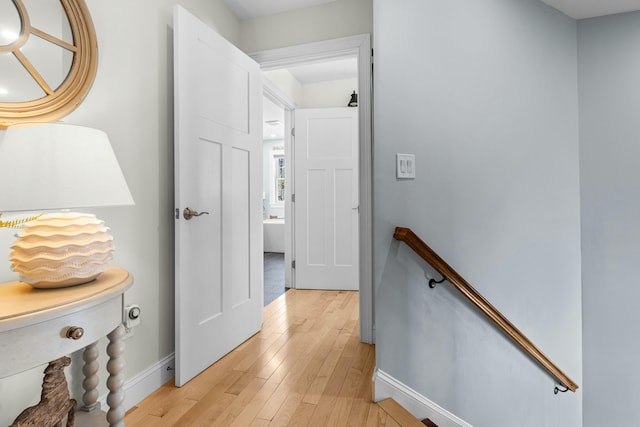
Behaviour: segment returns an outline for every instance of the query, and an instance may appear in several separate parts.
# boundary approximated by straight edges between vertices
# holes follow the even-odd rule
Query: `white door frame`
[[[295,276],[292,270],[293,240],[293,231],[294,221],[290,191],[293,173],[293,152],[291,142],[291,130],[293,126],[293,117],[295,108],[297,107],[294,101],[271,81],[263,77],[262,81],[263,85],[263,95],[276,105],[284,109],[284,149],[285,163],[287,170],[285,189],[285,199],[284,206],[285,228],[284,245],[285,285],[291,288],[295,288]]]
[[[373,300],[373,251],[372,184],[372,107],[371,43],[369,34],[359,35],[258,52],[248,55],[260,64],[262,70],[269,70],[285,68],[291,66],[323,61],[358,55],[358,87],[360,152],[359,156],[360,168],[359,185],[360,205],[359,254],[360,270],[360,338],[362,342],[374,343]]]

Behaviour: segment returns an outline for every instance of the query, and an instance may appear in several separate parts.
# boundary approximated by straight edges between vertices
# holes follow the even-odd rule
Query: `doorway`
[[[263,95],[263,136],[262,211],[263,233],[264,277],[264,306],[268,305],[287,291],[291,286],[285,279],[285,229],[290,218],[285,213],[287,162],[285,147],[285,108],[278,102],[274,102],[270,97]]]
[[[358,66],[358,84],[359,109],[358,130],[360,139],[358,184],[359,188],[359,261],[360,337],[362,342],[373,343],[374,339],[373,309],[372,217],[372,183],[371,162],[372,145],[371,122],[371,61],[370,34],[361,35],[260,52],[250,55],[261,67],[262,71],[276,70],[298,65],[316,63],[356,56]],[[280,91],[276,88],[268,89],[270,84],[265,84],[265,89],[277,98]],[[285,271],[290,273],[292,267],[285,260]],[[291,236],[287,236],[287,241],[291,241]],[[289,124],[292,117],[288,116]]]

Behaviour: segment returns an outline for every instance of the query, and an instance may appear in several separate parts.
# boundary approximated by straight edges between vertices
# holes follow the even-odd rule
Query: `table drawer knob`
[[[84,329],[81,327],[73,326],[68,328],[66,333],[66,337],[71,339],[76,340],[80,339],[84,334]]]

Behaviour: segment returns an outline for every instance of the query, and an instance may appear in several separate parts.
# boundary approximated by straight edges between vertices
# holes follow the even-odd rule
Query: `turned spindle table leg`
[[[100,404],[98,401],[99,394],[97,388],[99,381],[98,375],[99,365],[97,361],[98,353],[97,342],[89,345],[84,349],[83,356],[84,365],[82,370],[84,377],[82,385],[85,391],[83,395],[83,405],[80,409],[84,411],[89,412],[100,408]]]
[[[107,402],[110,408],[107,414],[107,420],[110,427],[124,427],[124,392],[122,388],[124,381],[124,366],[125,362],[123,356],[125,343],[124,345],[125,327],[121,324],[113,331],[108,335],[109,343],[107,347],[107,352],[109,359],[107,366],[107,370],[110,375],[107,382],[107,386],[110,391],[107,398]]]

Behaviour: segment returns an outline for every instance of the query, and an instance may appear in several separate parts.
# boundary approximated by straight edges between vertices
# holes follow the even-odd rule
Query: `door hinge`
[[[295,137],[295,128],[292,128],[291,131],[291,136]]]
[[[292,260],[291,264],[291,268],[295,269],[296,267],[296,261],[294,260]]]
[[[179,209],[180,208],[176,208],[175,211],[175,218],[178,219],[180,218]]]
[[[295,193],[291,195],[291,201],[294,202],[295,202]]]

